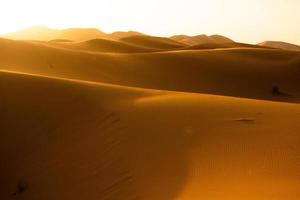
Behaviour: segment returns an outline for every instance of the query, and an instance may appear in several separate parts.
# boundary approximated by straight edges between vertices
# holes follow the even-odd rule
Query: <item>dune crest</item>
[[[276,48],[285,50],[296,51],[300,51],[300,46],[298,45],[288,43],[284,42],[276,41],[266,41],[261,43],[260,43],[257,45],[268,47]]]
[[[66,78],[115,84],[127,86],[165,90],[202,93],[270,100],[278,101],[299,102],[300,98],[300,85],[299,81],[300,71],[299,67],[300,59],[300,54],[296,52],[285,51],[273,49],[251,48],[236,48],[213,50],[185,50],[133,53],[101,53],[96,48],[103,48],[102,40],[91,41],[84,43],[86,49],[93,47],[95,52],[91,50],[85,51],[78,51],[78,46],[83,44],[77,44],[71,48],[61,46],[73,44],[52,44],[36,42],[15,41],[2,39],[0,45],[4,48],[0,48],[0,69]],[[122,47],[124,51],[135,50],[140,52],[149,50],[144,47],[128,46],[110,41],[106,48],[113,48],[112,44],[116,45],[115,49]],[[284,96],[274,95],[272,91],[274,86],[278,87],[283,93],[290,94],[289,96]]]
[[[118,32],[114,32],[110,34],[107,34],[106,37],[109,38],[117,40],[128,37],[135,36],[141,36],[145,34],[134,31],[129,31],[125,32],[121,31],[116,31]]]
[[[20,40],[40,40],[44,41],[57,40],[57,39],[62,40],[71,40],[80,41],[94,39],[103,37],[105,34],[97,29],[93,28],[72,28],[61,30],[53,29],[47,28],[49,27],[38,26],[34,26],[12,33],[8,34],[4,36],[6,38]]]
[[[140,46],[110,39],[91,39],[93,40],[89,40],[81,42],[77,42],[69,43],[71,42],[65,43],[67,42],[61,43],[61,42],[53,44],[50,44],[51,46],[56,47],[62,48],[67,50],[84,51],[92,52],[105,53],[135,53],[152,52],[157,51],[157,49],[153,49]]]
[[[178,35],[170,37],[172,39],[185,44],[190,45],[198,45],[210,43],[233,43],[234,41],[228,38],[223,36],[217,35],[208,36],[203,34],[203,35],[192,36],[182,35]]]
[[[180,48],[186,46],[185,44],[184,44],[168,38],[159,37],[140,35],[135,35],[137,36],[126,37],[121,39],[121,41],[136,45],[137,45],[149,48],[162,49],[173,49]]]

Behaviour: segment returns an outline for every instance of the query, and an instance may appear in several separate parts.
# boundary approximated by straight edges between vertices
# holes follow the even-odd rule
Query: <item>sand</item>
[[[189,36],[185,35],[174,35],[176,36],[172,36],[171,39],[175,40],[182,43],[189,45],[200,45],[209,43],[219,44],[226,43],[230,43],[234,42],[234,41],[226,37],[219,35],[213,35],[209,36],[205,35]]]
[[[238,43],[214,44],[216,48],[197,48],[168,39],[141,35],[122,40],[104,39],[95,39],[84,41],[57,40],[51,41],[20,41],[0,39],[0,117],[1,127],[0,150],[0,199],[45,200],[87,200],[105,199],[112,200],[196,200],[200,199],[221,200],[263,200],[267,199],[286,200],[296,200],[300,195],[299,187],[300,125],[300,52],[268,48]]]
[[[266,41],[264,42],[258,44],[258,45],[266,47],[270,47],[275,48],[286,50],[293,51],[300,51],[300,46],[298,45],[293,44],[279,41]]]
[[[62,43],[45,42],[17,41],[2,39],[0,43],[0,69],[50,76],[76,79],[152,89],[203,93],[277,101],[300,102],[300,71],[299,67],[300,61],[300,53],[273,49],[251,48],[225,48],[213,50],[159,50],[155,52],[143,52],[147,50],[141,47],[141,53],[95,52],[97,47],[105,46],[102,40],[87,41],[81,49],[78,43]],[[107,42],[110,49],[120,47],[118,51],[128,52],[137,46],[127,46],[122,43],[114,42]],[[275,95],[271,92],[273,87],[278,87],[285,95]],[[91,50],[86,51],[88,47],[87,43],[91,45]],[[116,46],[110,45],[112,43]]]

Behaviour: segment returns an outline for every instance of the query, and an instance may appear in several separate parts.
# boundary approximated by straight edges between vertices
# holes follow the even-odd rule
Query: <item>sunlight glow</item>
[[[83,1],[75,0],[3,0],[0,4],[0,34],[4,34],[10,32],[26,27],[34,25],[44,25],[53,28],[84,27],[95,27],[106,32],[134,30],[154,35],[158,35],[167,36],[177,34],[221,34],[232,38],[238,41],[249,42],[253,43],[265,40],[283,40],[289,42],[300,43],[300,1],[298,0],[187,0],[87,0]]]

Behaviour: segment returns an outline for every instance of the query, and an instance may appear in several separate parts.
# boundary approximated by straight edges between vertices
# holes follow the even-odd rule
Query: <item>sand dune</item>
[[[70,43],[73,41],[65,40],[52,40],[50,46],[59,47],[67,49],[76,50],[80,50],[96,52],[100,52],[123,53],[136,53],[151,52],[155,52],[170,51],[174,46],[166,45],[164,41],[163,45],[160,41],[159,43],[150,41],[149,42],[150,45],[140,45],[140,42],[133,41],[129,42],[117,40],[107,39],[95,39],[82,42],[76,42]],[[181,47],[175,46],[176,50],[203,50],[212,49],[233,48],[260,48],[270,49],[272,48],[263,46],[240,43],[231,42],[233,43],[207,43],[198,45]],[[41,42],[44,44],[50,44],[45,42]]]
[[[203,34],[203,35],[192,36],[180,35],[176,35],[171,37],[171,39],[175,40],[182,43],[189,45],[198,45],[212,43],[230,43],[234,42],[234,41],[228,38],[223,36],[217,35],[208,36]]]
[[[85,42],[61,43],[61,42],[50,45],[50,46],[73,50],[82,51],[100,52],[123,53],[134,53],[149,52],[158,51],[155,49],[147,48],[127,43],[121,41],[117,41],[109,39],[92,39],[94,40],[83,41]],[[48,43],[43,43],[46,44],[50,44]]]
[[[118,40],[124,38],[134,36],[139,36],[144,35],[144,34],[134,31],[122,32],[124,31],[116,31],[118,32],[114,32],[110,34],[107,34],[106,37],[112,39]]]
[[[171,51],[151,53],[119,54],[83,52],[55,47],[34,42],[15,41],[2,39],[0,42],[0,63],[1,69],[45,75],[83,80],[109,83],[127,86],[177,91],[204,93],[231,96],[280,101],[299,102],[300,92],[300,70],[299,66],[300,60],[300,54],[296,52],[269,49],[247,48],[226,49],[214,50],[189,50]],[[280,92],[273,92],[273,88],[277,88]]]
[[[91,28],[72,28],[59,30],[41,26],[34,26],[19,31],[3,35],[4,38],[18,40],[23,40],[46,41],[56,41],[60,42],[65,41],[70,41],[81,42],[91,40],[100,39],[115,40],[119,40],[124,41],[131,44],[137,45],[148,48],[167,49],[177,48],[182,47],[186,45],[168,38],[148,36],[138,32],[132,31],[125,32],[119,31],[107,34],[97,29]]]
[[[67,40],[82,41],[96,39],[109,39],[118,40],[122,38],[134,36],[140,36],[145,34],[133,31],[129,31],[125,32],[123,31],[119,31],[107,34],[97,29],[91,28],[72,28],[59,30],[41,26],[34,26],[32,27],[26,28],[22,30],[7,34],[2,37],[10,39],[23,40],[38,40],[45,41],[56,40],[60,41]]]
[[[60,40],[71,40],[80,41],[93,39],[102,37],[106,34],[97,29],[91,28],[73,28],[60,30],[52,29],[45,27],[39,26],[35,26],[33,27],[27,28],[16,32],[5,35],[4,37],[9,39],[26,40],[40,40],[47,41],[59,39]]]
[[[276,41],[267,41],[257,44],[261,46],[262,46],[275,48],[287,50],[294,51],[300,51],[300,46],[297,45],[284,42]]]
[[[197,45],[191,46],[184,48],[187,50],[193,50],[208,49],[212,49],[229,48],[269,48],[271,47],[267,47],[258,45],[254,45],[242,43],[231,42],[229,43],[218,43],[212,42],[214,43],[205,43]]]
[[[160,37],[149,36],[143,35],[144,36],[138,35],[137,36],[133,36],[120,39],[121,41],[136,45],[137,45],[148,48],[165,49],[174,49],[179,48],[187,46],[184,44],[168,38]]]
[[[135,32],[116,32],[109,35],[95,29],[79,29],[55,30],[40,27],[13,34],[9,37],[23,40],[0,39],[0,122],[1,127],[0,142],[0,200],[20,199],[25,200],[103,200],[196,200],[200,199],[215,200],[296,200],[300,195],[300,160],[300,52],[280,49],[276,46],[264,44],[256,45],[237,43],[225,37],[217,35],[210,36],[202,35],[192,37],[183,35],[170,38],[148,36]]]
[[[74,42],[72,40],[62,39],[55,39],[53,40],[48,41],[51,42],[63,42],[61,43],[68,42]]]
[[[295,200],[299,195],[299,150],[300,104],[278,103],[208,95],[156,91],[93,83],[5,72],[0,72],[1,107],[0,174],[0,199],[49,200],[117,199],[166,200],[227,199],[236,200],[245,199],[249,200],[260,199]]]
[[[234,41],[227,37],[220,35],[211,35],[210,37],[214,42],[219,43],[227,43],[234,42]]]

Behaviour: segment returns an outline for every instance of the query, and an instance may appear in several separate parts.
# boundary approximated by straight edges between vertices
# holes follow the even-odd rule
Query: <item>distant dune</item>
[[[110,34],[107,34],[106,37],[112,39],[118,40],[124,38],[134,36],[140,36],[145,34],[143,34],[138,32],[132,31],[125,32],[119,31],[115,32],[114,32]]]
[[[32,27],[21,30],[20,31],[5,35],[4,37],[11,39],[24,40],[45,40],[43,41],[55,40],[59,39],[60,40],[73,40],[78,41],[87,40],[104,37],[104,33],[98,30],[99,29],[89,28],[76,28],[66,29],[62,30],[50,29],[46,27],[34,26],[36,27]]]
[[[260,43],[257,45],[268,47],[277,48],[286,50],[295,51],[300,51],[300,46],[297,45],[284,42],[276,41],[267,41]]]
[[[211,35],[210,37],[214,42],[219,43],[227,43],[234,42],[234,41],[224,36],[218,35]]]
[[[230,43],[234,42],[234,41],[226,37],[218,35],[207,36],[207,35],[188,36],[185,35],[179,35],[175,36],[172,36],[171,39],[175,40],[182,43],[189,45],[196,45],[205,44],[210,43],[208,44],[215,43]]]
[[[140,36],[142,35],[136,35],[138,36],[134,36],[123,38],[122,37],[121,41],[136,45],[142,46],[147,48],[164,49],[173,49],[180,48],[186,46],[185,44],[181,43],[171,39],[162,37],[146,36],[147,35]]]
[[[120,40],[146,47],[152,48],[165,49],[173,48],[182,47],[186,45],[196,45],[208,43],[229,43],[234,41],[223,36],[217,35],[208,36],[204,35],[192,36],[180,35],[169,38],[158,37],[148,36],[144,34],[138,32],[132,31],[125,32],[119,31],[108,34],[101,31],[97,29],[91,28],[75,28],[65,29],[59,30],[41,26],[35,26],[2,36],[9,39],[22,40],[58,41],[68,40],[77,42],[95,39],[105,39]]]
[[[127,32],[119,31],[108,34],[103,32],[97,29],[91,28],[73,28],[57,30],[58,29],[51,29],[47,27],[39,26],[34,26],[32,27],[26,28],[22,30],[7,34],[2,36],[5,38],[19,40],[31,40],[52,41],[50,40],[58,41],[71,40],[77,41],[82,41],[96,39],[109,39],[118,40],[126,37],[137,36],[141,36],[145,34],[139,33],[140,32],[130,31]]]
[[[205,49],[228,48],[235,48],[240,46],[245,47],[243,46],[252,47],[247,44],[243,45],[236,45],[242,43],[237,43],[231,47],[227,44],[234,44],[235,42],[231,39],[227,37],[219,35],[214,35],[208,36],[204,34],[195,36],[179,35],[171,36],[170,38],[149,36],[139,32],[131,31],[123,32],[125,31],[118,31],[108,34],[94,28],[72,28],[59,30],[41,26],[33,26],[22,30],[4,35],[1,36],[8,39],[21,40],[53,41],[58,42],[68,42],[72,41],[77,42],[83,42],[89,40],[99,39],[114,40],[118,40],[153,50],[164,50],[190,46],[193,48]],[[300,51],[300,46],[297,45],[279,41],[264,41],[266,42],[259,43],[257,47],[260,46],[272,48],[277,48],[285,50]],[[122,50],[117,52],[123,52]]]
[[[152,49],[139,46],[120,41],[117,41],[109,39],[93,39],[88,41],[80,42],[65,43],[57,42],[49,46],[63,48],[65,49],[83,51],[100,52],[105,53],[103,52],[110,53],[135,53],[148,52],[152,52],[156,50],[157,49]],[[45,44],[49,45],[49,43],[42,43]]]
[[[3,48],[0,49],[0,65],[2,69],[44,75],[116,84],[128,86],[177,91],[205,93],[230,96],[298,102],[300,95],[300,72],[299,68],[300,58],[300,53],[273,49],[251,48],[235,48],[215,50],[182,50],[150,53],[120,54],[94,53],[67,49],[56,47],[47,43],[16,41],[2,39],[0,44]],[[272,87],[277,87],[290,96],[279,96],[272,93]],[[90,41],[93,45],[97,45],[97,41]]]
[[[208,49],[212,49],[229,48],[265,48],[270,49],[270,47],[266,47],[258,45],[254,45],[242,43],[231,42],[229,43],[218,43],[212,42],[214,43],[205,43],[197,45],[186,47],[185,49],[195,50]]]

